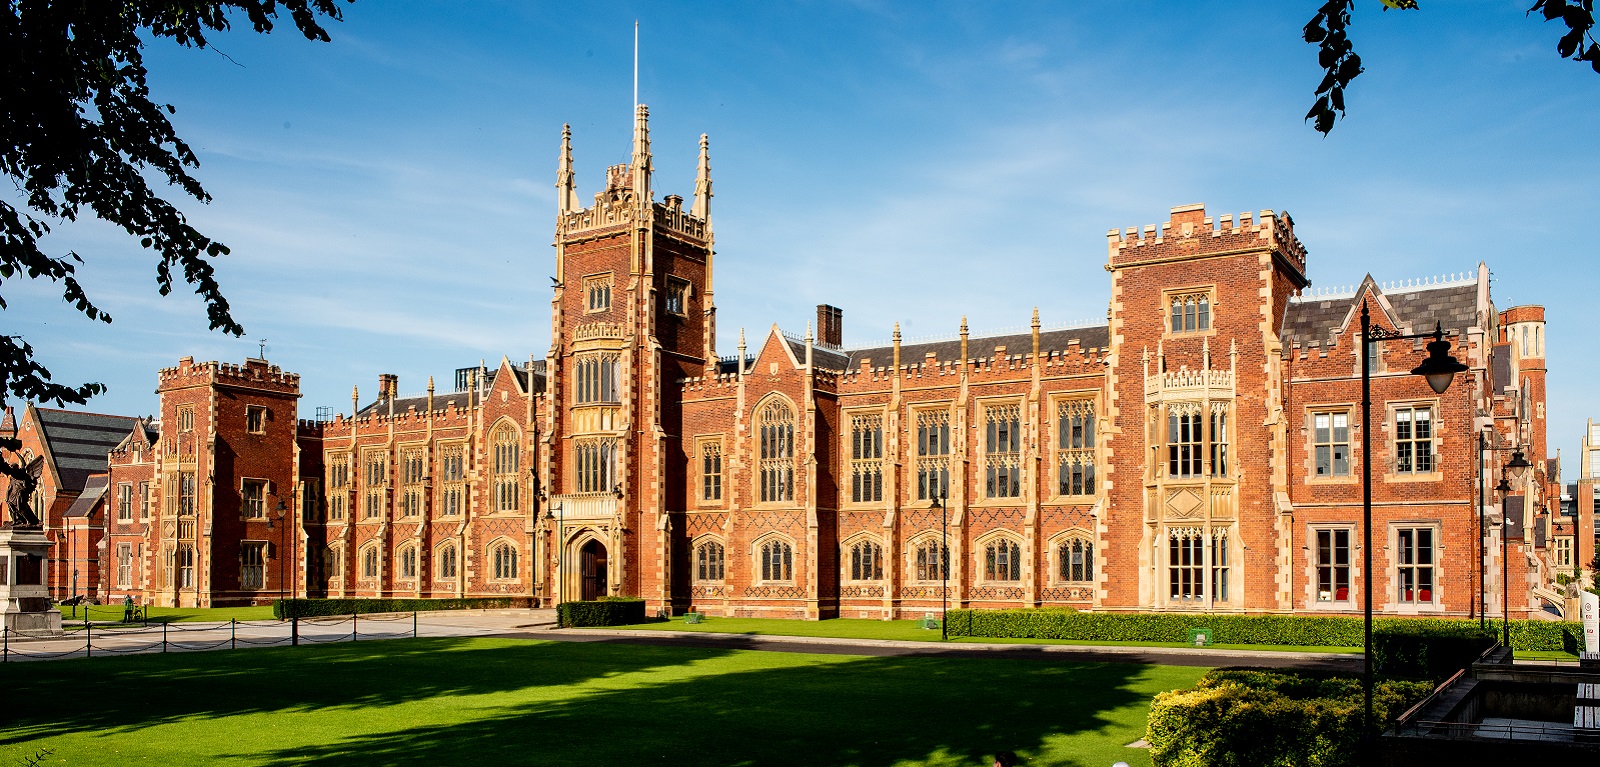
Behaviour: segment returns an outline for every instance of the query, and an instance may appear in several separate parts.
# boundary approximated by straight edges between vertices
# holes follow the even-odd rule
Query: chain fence
[[[291,646],[418,637],[417,612],[406,614],[375,614],[286,619],[97,624],[86,619],[82,624],[68,624],[61,633],[0,627],[0,662],[8,662],[147,653],[189,652],[268,646]]]

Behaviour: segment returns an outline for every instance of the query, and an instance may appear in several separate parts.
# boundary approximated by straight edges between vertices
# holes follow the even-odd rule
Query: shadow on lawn
[[[1147,695],[1132,688],[1146,667],[1134,664],[1045,663],[1011,660],[970,661],[928,657],[876,657],[796,661],[794,666],[745,670],[737,656],[670,678],[646,679],[611,689],[592,689],[575,698],[485,709],[481,717],[462,723],[351,736],[335,742],[250,755],[275,765],[311,762],[334,765],[587,764],[691,763],[717,765],[888,765],[904,760],[932,764],[971,764],[999,750],[1037,751],[1049,736],[1088,732],[1116,723],[1105,712],[1143,702]],[[715,650],[679,648],[675,653],[685,661],[717,657]],[[608,655],[606,663],[625,663],[624,656]],[[624,650],[637,653],[648,648],[633,644]],[[586,643],[592,651],[608,646]]]
[[[576,684],[596,677],[677,665],[684,661],[683,652],[651,647],[596,647],[577,644],[444,638],[398,640],[241,651],[146,655],[12,664],[6,668],[8,694],[0,699],[0,719],[9,725],[0,736],[0,745],[18,744],[43,737],[144,728],[200,716],[214,718],[245,714],[303,712],[322,709],[379,707],[451,695],[483,694]],[[701,658],[724,653],[697,651]]]

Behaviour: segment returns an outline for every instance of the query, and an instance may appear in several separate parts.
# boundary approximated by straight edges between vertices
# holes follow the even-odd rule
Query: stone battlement
[[[235,385],[261,389],[274,389],[287,394],[298,394],[300,375],[283,370],[260,359],[248,358],[242,365],[215,361],[195,362],[193,357],[182,357],[177,366],[162,369],[158,371],[159,384],[158,391],[163,389],[199,385]]]
[[[1172,208],[1169,222],[1107,231],[1109,266],[1113,268],[1169,260],[1182,260],[1210,255],[1266,248],[1279,253],[1304,276],[1306,266],[1306,250],[1294,234],[1292,218],[1286,213],[1280,215],[1265,209],[1256,214],[1246,211],[1235,217],[1229,213],[1216,219],[1206,215],[1202,203]]]

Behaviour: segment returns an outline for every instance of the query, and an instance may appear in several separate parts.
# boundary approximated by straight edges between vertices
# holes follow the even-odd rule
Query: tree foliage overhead
[[[1319,63],[1325,74],[1315,92],[1316,100],[1304,119],[1313,121],[1313,128],[1326,136],[1331,131],[1336,120],[1345,114],[1345,88],[1364,71],[1348,35],[1354,0],[1327,0],[1303,29],[1304,40],[1319,47]],[[1536,0],[1526,15],[1540,14],[1545,22],[1559,20],[1565,24],[1566,31],[1559,39],[1556,46],[1559,57],[1587,63],[1600,74],[1600,45],[1594,37],[1594,0]],[[1418,10],[1417,0],[1380,0],[1383,10]]]
[[[178,274],[205,301],[211,329],[241,336],[244,328],[233,318],[209,259],[227,254],[229,249],[191,226],[181,211],[149,186],[146,175],[159,177],[201,203],[211,199],[189,170],[199,165],[194,152],[176,133],[168,118],[176,108],[152,100],[141,52],[146,40],[170,40],[183,47],[206,48],[208,34],[231,29],[230,17],[242,13],[256,33],[270,33],[283,12],[308,40],[329,41],[320,21],[342,18],[335,0],[0,0],[0,164],[17,190],[18,206],[0,197],[0,309],[7,308],[4,291],[17,279],[44,279],[59,286],[64,299],[88,319],[110,322],[112,318],[92,302],[74,275],[84,260],[77,252],[48,254],[39,243],[55,225],[89,215],[120,227],[155,254],[158,292],[170,294]],[[20,335],[0,335],[0,396],[78,405],[105,388],[95,383],[72,386],[56,383]]]

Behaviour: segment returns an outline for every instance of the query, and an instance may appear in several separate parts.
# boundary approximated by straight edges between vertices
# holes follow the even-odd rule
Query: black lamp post
[[[1469,368],[1449,355],[1450,343],[1445,340],[1441,324],[1437,323],[1434,333],[1405,334],[1371,326],[1368,304],[1363,300],[1361,315],[1361,350],[1363,470],[1363,531],[1364,617],[1363,691],[1364,696],[1363,743],[1370,744],[1373,734],[1373,698],[1374,686],[1372,632],[1373,618],[1372,613],[1374,580],[1372,566],[1372,462],[1370,413],[1371,405],[1371,383],[1370,356],[1373,344],[1389,340],[1433,338],[1427,345],[1429,356],[1410,373],[1424,377],[1435,394],[1443,394],[1449,387],[1456,373],[1465,371]],[[1372,752],[1369,745],[1365,748],[1369,763]]]
[[[941,510],[942,537],[941,542],[941,550],[937,561],[941,571],[941,641],[948,641],[947,617],[948,607],[948,508],[936,491],[932,499],[932,507]]]
[[[1502,569],[1503,621],[1502,646],[1510,649],[1509,628],[1509,600],[1510,596],[1509,571],[1509,517],[1502,505]],[[1531,466],[1519,447],[1513,451],[1512,457],[1505,467],[1505,475],[1514,480],[1520,479]],[[1504,475],[1496,489],[1502,493],[1502,498],[1507,497],[1513,488]]]
[[[285,529],[285,534],[290,536],[291,548],[291,556],[292,578],[289,589],[291,598],[297,597],[298,589],[299,564],[298,559],[298,545],[299,529],[298,520],[288,520]],[[281,497],[277,506],[278,515],[280,519],[285,519],[289,510]],[[280,593],[282,587],[280,582]]]
[[[546,512],[545,519],[549,521],[557,521],[557,527],[554,536],[558,554],[558,581],[556,587],[556,601],[557,607],[564,602],[564,589],[565,585],[564,574],[565,544],[563,539],[564,521],[564,506],[558,499],[553,505],[553,510]]]

